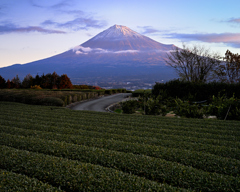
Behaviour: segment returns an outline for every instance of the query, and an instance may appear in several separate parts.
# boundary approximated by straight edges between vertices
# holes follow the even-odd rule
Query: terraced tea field
[[[36,106],[16,103],[0,102],[0,191],[240,191],[240,122],[234,121],[225,121],[171,118],[152,116],[125,115],[95,112],[77,111],[58,107]]]

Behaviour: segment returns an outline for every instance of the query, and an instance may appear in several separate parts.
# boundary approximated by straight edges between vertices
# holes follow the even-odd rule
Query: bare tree
[[[177,47],[174,50],[167,54],[167,59],[164,60],[167,64],[175,69],[181,79],[192,82],[205,82],[210,79],[213,78],[215,68],[221,63],[220,58],[221,58],[219,54],[210,52],[210,50],[203,47],[204,46],[200,46],[194,45],[194,46],[190,48],[183,44],[183,48],[181,49]]]

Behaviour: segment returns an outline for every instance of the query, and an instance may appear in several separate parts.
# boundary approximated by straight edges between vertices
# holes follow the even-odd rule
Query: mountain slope
[[[127,27],[119,25],[115,25],[104,31],[82,44],[77,46],[72,49],[60,54],[41,60],[36,61],[22,65],[15,65],[3,68],[0,68],[0,74],[6,79],[12,79],[17,73],[22,80],[29,73],[34,76],[37,74],[50,73],[55,71],[59,74],[67,74],[74,83],[80,83],[86,79],[90,82],[98,82],[111,76],[113,81],[114,80],[122,81],[127,79],[136,78],[140,79],[144,77],[147,79],[150,78],[153,82],[162,79],[166,80],[175,77],[172,69],[171,69],[165,65],[164,60],[166,53],[174,48],[174,45],[166,45],[155,41],[132,30]]]

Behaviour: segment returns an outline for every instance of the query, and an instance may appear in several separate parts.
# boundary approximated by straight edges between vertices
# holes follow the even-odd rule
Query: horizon
[[[1,59],[0,64],[0,68],[16,64],[23,64],[47,58],[64,52],[84,43],[101,32],[116,24],[125,26],[142,35],[144,35],[162,44],[173,44],[179,47],[184,43],[190,46],[196,44],[202,45],[214,52],[219,52],[223,57],[227,49],[236,54],[240,52],[240,35],[239,31],[240,23],[240,15],[238,9],[240,2],[222,0],[221,2],[215,0],[209,1],[194,2],[173,0],[171,2],[150,0],[151,1],[128,1],[124,0],[120,2],[107,0],[100,1],[94,0],[80,2],[76,0],[53,0],[50,2],[46,0],[39,1],[35,0],[23,0],[19,1],[11,0],[1,0],[0,5],[0,55]]]

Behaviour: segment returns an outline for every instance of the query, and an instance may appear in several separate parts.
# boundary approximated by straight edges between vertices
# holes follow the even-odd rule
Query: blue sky
[[[18,63],[22,64],[52,56],[68,50],[83,43],[100,32],[110,27],[115,24],[126,26],[139,33],[147,36],[159,42],[166,44],[174,44],[181,47],[183,42],[189,46],[197,44],[203,45],[215,52],[219,52],[223,56],[227,49],[235,53],[240,53],[240,0],[40,0],[0,0],[0,67],[7,66]]]

